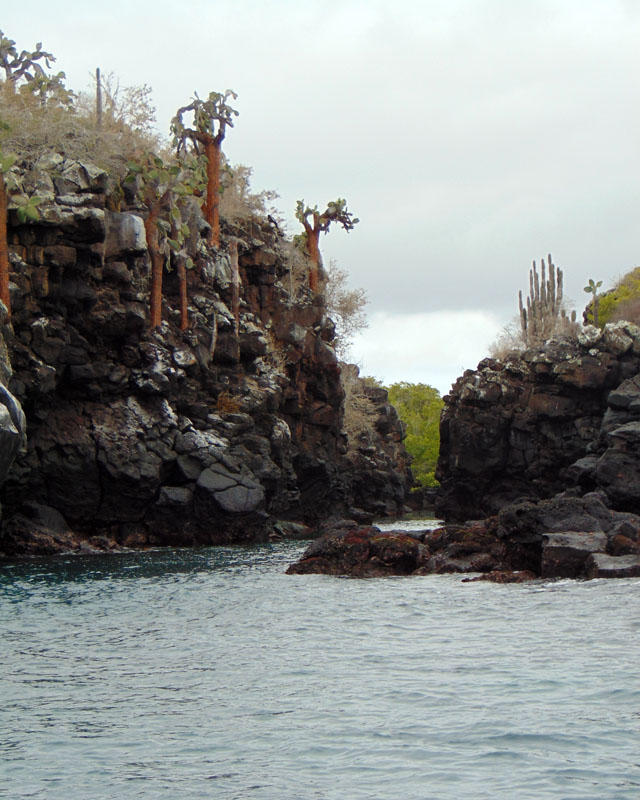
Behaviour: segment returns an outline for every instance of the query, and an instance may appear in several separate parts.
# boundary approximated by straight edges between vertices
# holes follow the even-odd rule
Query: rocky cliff
[[[2,308],[0,312],[0,485],[4,482],[20,449],[26,447],[26,419],[22,408],[17,398],[12,395],[7,386],[12,376],[12,370],[5,338],[11,332],[7,324],[6,309]]]
[[[344,400],[340,369],[332,344],[335,330],[320,297],[302,289],[293,296],[285,242],[276,225],[253,218],[225,231],[220,250],[209,250],[189,273],[189,329],[180,331],[177,278],[166,274],[162,328],[148,331],[148,259],[143,223],[135,208],[113,211],[107,199],[110,178],[98,168],[60,158],[40,170],[36,167],[23,177],[43,198],[38,221],[24,225],[10,217],[12,328],[7,329],[7,343],[14,371],[8,386],[24,407],[29,431],[27,451],[18,456],[1,491],[4,514],[0,551],[6,555],[131,546],[207,544],[267,540],[338,513],[358,517],[400,512],[410,482],[401,424],[382,392],[376,399],[372,439],[366,443],[350,442],[343,428]],[[227,243],[237,239],[241,284],[239,317],[232,314],[233,286]]]
[[[600,489],[608,505],[620,511],[640,511],[640,457],[637,446],[640,434],[640,328],[630,323],[620,322],[605,326],[604,330],[586,326],[575,341],[549,341],[543,348],[531,349],[502,362],[486,358],[475,371],[466,371],[446,398],[441,424],[441,448],[438,468],[441,490],[437,503],[437,512],[451,521],[478,518],[497,513],[505,504],[517,500],[538,500],[568,489],[578,493]]]
[[[482,573],[481,578],[503,582],[536,578],[604,578],[640,577],[640,327],[621,321],[599,329],[586,326],[575,340],[557,340],[512,356],[503,362],[488,358],[459,378],[446,398],[441,424],[441,448],[437,474],[442,483],[435,510],[449,523],[434,531],[383,533],[375,528],[360,528],[351,523],[331,526],[288,571],[292,573],[320,572],[365,577],[393,574]]]

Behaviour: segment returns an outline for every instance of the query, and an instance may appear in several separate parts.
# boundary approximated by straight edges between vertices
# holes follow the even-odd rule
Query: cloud
[[[362,375],[372,375],[387,384],[403,381],[426,383],[435,387],[443,394],[447,393],[452,383],[465,369],[474,368],[481,359],[487,356],[489,347],[499,334],[502,324],[496,316],[488,312],[478,310],[474,311],[440,311],[428,313],[396,314],[385,312],[376,312],[371,315],[369,328],[359,334],[352,347],[350,357],[360,366]]]

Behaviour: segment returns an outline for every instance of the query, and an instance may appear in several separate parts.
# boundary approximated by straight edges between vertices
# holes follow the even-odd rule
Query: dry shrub
[[[374,422],[377,417],[375,405],[365,392],[366,382],[359,377],[359,371],[356,365],[341,363],[341,384],[345,393],[343,426],[348,438],[349,450],[357,449],[358,445],[372,440]]]
[[[504,360],[515,354],[522,352],[526,348],[521,329],[519,319],[515,319],[503,328],[497,338],[489,347],[489,353],[491,357],[500,360]]]
[[[282,248],[285,267],[288,275],[283,279],[284,287],[288,292],[292,301],[298,298],[302,292],[308,288],[308,283],[309,263],[308,258],[304,252],[294,241],[288,240],[282,242]]]
[[[369,326],[364,309],[368,302],[365,290],[361,288],[353,289],[348,289],[348,271],[338,268],[336,261],[331,259],[324,290],[325,300],[328,314],[336,324],[336,335],[334,346],[338,355],[344,358],[353,341],[353,337],[360,331]]]
[[[269,215],[279,220],[279,213],[272,204],[279,196],[276,191],[268,190],[253,192],[250,185],[251,176],[253,171],[251,167],[240,165],[231,166],[227,164],[224,168],[221,183],[220,215],[230,221],[246,220],[252,217],[264,218]]]
[[[107,111],[103,116],[102,126],[98,127],[94,100],[90,95],[81,93],[71,107],[63,107],[55,103],[42,103],[37,97],[23,92],[11,93],[5,84],[0,84],[0,145],[5,152],[13,152],[28,161],[35,161],[42,154],[53,151],[73,159],[90,161],[112,174],[124,176],[127,161],[148,150],[157,150],[161,145],[161,137],[153,130],[155,111],[150,104],[150,89],[146,87],[116,87],[116,98],[111,98],[109,91],[104,92]]]

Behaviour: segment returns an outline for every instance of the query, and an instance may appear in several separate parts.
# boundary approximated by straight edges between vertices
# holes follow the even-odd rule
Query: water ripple
[[[284,543],[259,547],[156,551],[78,558],[40,559],[0,568],[0,731],[1,797],[61,799],[143,798],[248,800],[496,800],[637,800],[640,787],[640,760],[636,754],[640,728],[640,580],[538,582],[520,585],[462,584],[459,575],[358,581],[320,576],[285,576],[284,568],[302,552],[303,544]]]

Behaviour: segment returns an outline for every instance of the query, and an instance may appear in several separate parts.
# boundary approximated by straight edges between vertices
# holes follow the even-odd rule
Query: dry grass
[[[162,143],[160,138],[151,127],[155,112],[151,106],[138,108],[139,120],[132,127],[133,113],[121,108],[119,112],[105,114],[101,128],[97,125],[95,109],[87,96],[81,94],[72,108],[43,104],[34,96],[23,93],[12,94],[4,84],[0,84],[0,147],[6,152],[16,153],[23,160],[33,163],[43,154],[53,152],[81,161],[90,161],[115,176],[125,175],[127,161],[148,150],[158,150]],[[130,96],[144,103],[148,95],[134,95]]]

